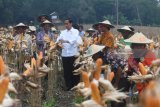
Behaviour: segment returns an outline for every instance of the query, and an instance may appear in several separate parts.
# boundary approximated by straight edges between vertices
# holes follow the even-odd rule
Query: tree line
[[[76,23],[86,23],[84,24],[90,23],[94,23],[105,20],[106,19],[110,20],[112,23],[116,24],[117,22],[117,11],[118,13],[118,24],[142,25],[152,26],[156,26],[160,25],[160,4],[159,0],[0,0],[0,25],[2,25],[15,24],[19,22],[23,22],[27,23],[30,21],[37,22],[37,17],[42,14],[46,14],[48,15],[53,12],[57,12],[58,16],[62,20],[67,17],[69,17],[73,19]]]

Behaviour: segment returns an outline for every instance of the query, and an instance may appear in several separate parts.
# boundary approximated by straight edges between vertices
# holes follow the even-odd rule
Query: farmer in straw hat
[[[125,42],[130,43],[131,43],[131,47],[132,51],[133,54],[130,55],[128,59],[128,67],[129,65],[128,71],[124,72],[128,75],[119,79],[122,82],[119,82],[118,87],[118,89],[122,89],[122,91],[127,92],[129,92],[129,89],[132,88],[132,85],[130,81],[126,79],[128,78],[127,76],[131,76],[134,73],[140,74],[138,73],[139,69],[139,65],[140,61],[144,66],[150,66],[152,62],[152,61],[156,59],[155,54],[149,50],[148,50],[146,45],[152,43],[153,41],[149,39],[145,36],[144,35],[143,33],[136,33],[128,39],[124,40]],[[112,107],[124,107],[126,106],[126,102],[124,99],[124,102],[118,103],[114,103],[114,106]],[[137,86],[137,89],[140,93],[143,89],[144,88],[142,84],[137,84],[139,85],[135,85]]]
[[[36,27],[34,26],[29,26],[29,32],[28,32],[31,36],[32,37],[32,41],[34,41],[36,38]]]
[[[145,65],[150,66],[152,61],[156,59],[155,55],[154,54],[154,53],[149,50],[148,50],[146,45],[152,43],[153,41],[149,39],[145,36],[144,35],[143,33],[135,33],[133,36],[128,39],[124,40],[126,42],[131,43],[131,48],[133,53],[129,58],[129,69],[133,68],[136,72],[137,69],[136,68],[138,62],[141,62]],[[134,69],[132,65],[136,65]]]
[[[59,35],[60,31],[56,28],[55,27],[55,26],[51,28],[51,32],[52,31],[54,35],[54,39],[53,39],[55,43]]]
[[[97,44],[104,45],[106,46],[106,50],[108,48],[113,48],[114,46],[114,39],[113,35],[110,31],[111,28],[115,28],[114,27],[110,22],[111,21],[106,20],[105,21],[97,23],[98,24],[93,25],[93,29],[94,27],[97,31],[99,29],[101,33],[101,35],[97,43]]]
[[[17,62],[18,60],[17,64],[18,62],[18,68],[19,72],[22,72],[24,68],[23,69],[23,65],[25,61],[25,60],[29,60],[30,59],[31,51],[32,40],[31,36],[26,33],[26,31],[28,28],[28,26],[22,23],[17,24],[14,28],[16,30],[16,34],[14,38],[14,42],[17,50],[17,53],[16,53],[18,57]]]
[[[44,14],[43,14],[39,16],[37,20],[38,20],[38,22],[42,23],[47,20],[50,20],[49,16]]]
[[[123,27],[119,29],[116,30],[120,33],[121,38],[122,37],[120,41],[121,44],[124,45],[129,45],[129,47],[131,43],[127,43],[123,40],[130,38],[134,33],[133,29],[130,28],[132,27],[126,26]]]
[[[86,30],[87,35],[85,36],[89,37],[92,37],[96,31],[97,30],[92,29],[94,28],[88,28],[90,29]]]
[[[53,41],[54,34],[51,32],[52,23],[50,21],[46,20],[41,24],[41,25],[43,29],[39,32],[38,32],[36,37],[38,38],[36,38],[38,51],[43,51],[41,52],[45,53],[45,49],[48,42],[49,44],[52,40]]]
[[[96,31],[94,29],[90,28],[84,32],[86,32],[86,33],[84,37],[82,37],[82,38],[84,42],[84,46],[86,50],[90,45],[94,44],[94,40],[93,42],[94,39],[93,39]]]
[[[131,53],[131,48],[130,47],[131,43],[128,43],[123,40],[130,38],[134,33],[133,27],[132,30],[130,26],[125,26],[116,30],[120,33],[119,34],[116,38],[115,41],[115,45],[114,45],[117,50],[118,48],[119,55],[121,53],[125,59],[129,59],[128,58]]]
[[[32,40],[31,36],[26,33],[26,31],[28,28],[28,26],[22,23],[17,24],[14,28],[15,29],[17,33],[14,38],[14,42],[18,45],[20,45],[22,42],[22,49],[26,49],[28,53],[29,52],[30,53],[31,52],[31,48]]]
[[[96,44],[103,45],[105,46],[105,49],[103,49],[103,52],[99,52],[100,55],[96,54],[99,55],[96,57],[100,56],[104,56],[103,57],[102,59],[105,61],[102,61],[106,64],[108,64],[108,61],[106,60],[108,56],[106,56],[110,53],[108,52],[111,52],[114,46],[114,39],[113,35],[110,31],[111,28],[115,28],[114,27],[110,22],[111,21],[106,20],[102,22],[100,22],[98,23],[93,25],[93,29],[94,28],[100,32],[101,34],[99,37],[98,42],[97,40]]]

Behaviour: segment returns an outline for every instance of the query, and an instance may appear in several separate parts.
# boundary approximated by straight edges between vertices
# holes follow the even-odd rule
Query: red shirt
[[[153,63],[151,62],[156,59],[156,58],[155,54],[151,51],[148,51],[146,55],[144,57],[142,62],[144,66],[149,66]],[[137,69],[138,67],[138,62],[135,60],[133,55],[131,55],[128,60],[129,70],[132,68],[136,67]]]
[[[153,63],[151,62],[156,59],[156,58],[155,54],[151,51],[148,51],[144,58],[142,62],[144,66],[149,66]],[[127,70],[131,70],[131,68],[136,68],[134,69],[138,70],[138,62],[136,61],[135,60],[133,55],[131,55],[128,60],[129,69]],[[146,84],[138,83],[136,85],[138,91],[140,92],[145,88]]]

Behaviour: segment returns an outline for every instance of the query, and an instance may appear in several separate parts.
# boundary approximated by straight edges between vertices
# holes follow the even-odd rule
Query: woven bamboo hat
[[[45,20],[42,24],[41,22],[41,26],[45,26],[43,25],[48,24],[51,26],[53,25],[49,20]]]
[[[147,38],[144,34],[140,32],[141,33],[138,32],[136,33],[128,39],[124,40],[126,42],[130,43],[143,44],[149,44],[153,42],[153,41]]]
[[[116,30],[120,32],[126,31],[133,32],[129,26],[125,26],[119,29]]]
[[[28,29],[29,27],[23,23],[20,23],[18,24],[14,27],[15,29],[20,28]]]
[[[88,57],[93,55],[102,50],[106,47],[105,46],[97,45],[94,44],[90,46],[86,52],[86,54],[84,54],[84,57]]]
[[[93,25],[93,28],[96,29],[97,29],[98,25],[100,25],[100,24],[108,26],[110,28],[114,28],[114,27],[109,20],[104,20],[106,21],[103,21]]]

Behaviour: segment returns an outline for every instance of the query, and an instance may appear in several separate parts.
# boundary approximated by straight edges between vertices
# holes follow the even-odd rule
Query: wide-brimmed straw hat
[[[20,23],[18,24],[14,27],[15,29],[20,28],[28,29],[29,27],[23,23]]]
[[[43,15],[38,16],[37,20],[40,22],[41,22],[41,18],[44,17],[45,17],[46,20],[50,20],[49,16],[45,14],[41,14]]]
[[[100,22],[98,23],[93,25],[93,28],[96,29],[97,29],[98,25],[100,25],[100,24],[108,26],[110,28],[114,28],[114,27],[109,20],[104,20],[106,21]]]
[[[29,30],[32,31],[36,31],[36,27],[34,26],[29,26]]]
[[[94,44],[90,46],[86,52],[86,54],[84,54],[84,57],[88,57],[93,55],[102,50],[106,47],[105,46],[97,45]]]
[[[149,44],[153,42],[153,41],[147,38],[144,34],[140,32],[141,33],[138,32],[136,33],[128,39],[124,40],[125,42],[139,44]]]
[[[125,26],[116,30],[120,32],[126,31],[133,32],[131,28],[129,26]]]
[[[90,27],[87,31],[86,29],[86,32],[95,32],[95,30],[91,28]]]
[[[53,28],[52,26],[51,31],[56,32],[57,30],[54,26]]]
[[[134,33],[135,29],[131,26],[128,26]]]
[[[43,25],[48,24],[51,26],[53,25],[49,20],[45,20],[42,24],[41,22],[41,26],[45,26]]]
[[[13,29],[13,26],[8,26],[8,29]]]

